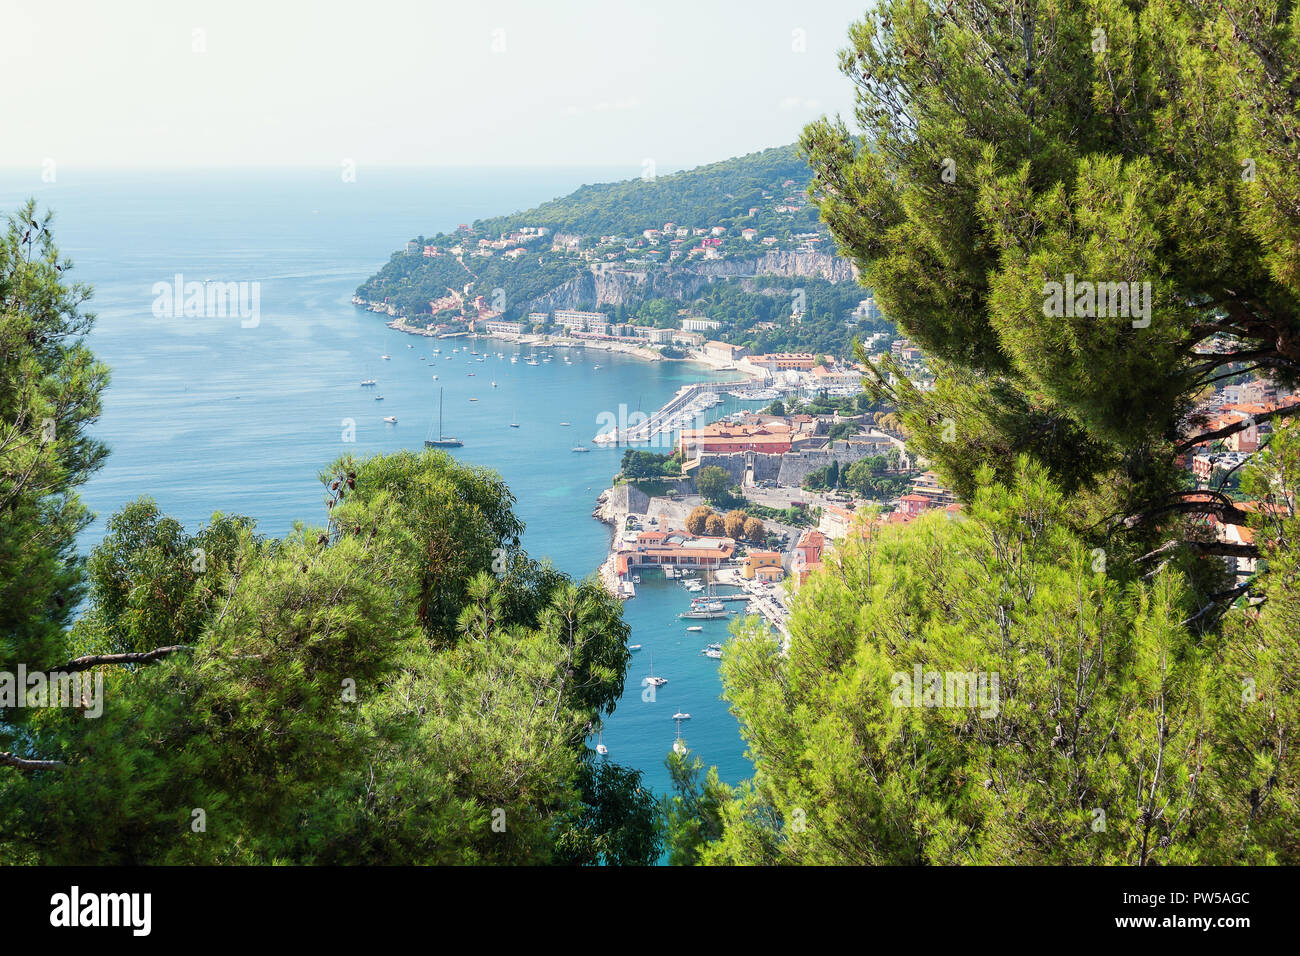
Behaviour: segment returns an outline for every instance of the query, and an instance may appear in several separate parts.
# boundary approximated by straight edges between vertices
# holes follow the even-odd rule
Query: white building
[[[718,321],[701,318],[686,318],[681,320],[681,331],[698,332],[711,331],[721,327]]]
[[[555,310],[554,317],[556,324],[578,331],[585,330],[594,330],[595,325],[606,329],[608,325],[608,318],[604,313],[573,310]]]

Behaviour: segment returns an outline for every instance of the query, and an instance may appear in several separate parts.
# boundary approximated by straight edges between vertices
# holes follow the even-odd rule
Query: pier
[[[720,393],[737,388],[740,383],[734,382],[718,383],[697,383],[683,386],[668,403],[642,421],[635,424],[623,423],[623,427],[602,433],[592,440],[597,445],[650,443],[658,436],[670,433],[677,429],[676,419],[706,395]]]

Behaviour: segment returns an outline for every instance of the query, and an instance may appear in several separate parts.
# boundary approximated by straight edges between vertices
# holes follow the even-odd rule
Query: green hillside
[[[669,221],[685,226],[751,225],[763,232],[767,226],[789,227],[790,219],[764,215],[774,199],[803,195],[810,179],[809,169],[794,145],[773,148],[665,176],[582,186],[573,193],[522,213],[476,222],[476,230],[499,233],[523,226],[545,226],[556,232],[596,236],[609,234],[625,235],[660,226]],[[804,229],[816,228],[815,210],[806,206],[798,221]],[[748,209],[758,207],[760,212],[752,223],[748,218]],[[794,181],[788,188],[781,185],[787,181]]]

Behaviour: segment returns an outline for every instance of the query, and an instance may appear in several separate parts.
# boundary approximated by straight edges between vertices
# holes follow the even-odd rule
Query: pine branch
[[[123,664],[143,664],[153,662],[176,652],[186,650],[194,650],[192,645],[173,645],[153,649],[149,651],[114,654],[88,655],[73,660],[59,667],[51,669],[51,673],[65,673],[83,671],[97,666]]]
[[[0,766],[9,766],[26,771],[30,771],[60,768],[64,766],[63,761],[51,760],[28,759],[19,757],[10,752],[0,752]]]
[[[1204,433],[1185,440],[1174,448],[1176,452],[1186,451],[1200,444],[1226,437],[1273,418],[1289,417],[1300,413],[1300,404],[1295,404],[1244,418],[1232,424],[1208,433]]]
[[[1167,554],[1181,547],[1186,547],[1202,555],[1215,555],[1254,558],[1259,556],[1258,548],[1252,544],[1224,542],[1207,542],[1175,539],[1167,542],[1155,550],[1138,558],[1139,562],[1147,561]]]

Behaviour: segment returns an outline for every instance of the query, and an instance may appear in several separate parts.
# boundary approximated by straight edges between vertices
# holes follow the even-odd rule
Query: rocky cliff
[[[621,266],[597,264],[581,275],[529,301],[528,310],[535,311],[632,304],[651,298],[690,299],[716,279],[738,280],[743,288],[753,291],[758,285],[750,280],[763,276],[786,278],[819,278],[834,282],[855,281],[858,275],[857,267],[848,259],[820,252],[771,251],[749,258],[697,262],[667,269],[636,270]]]

